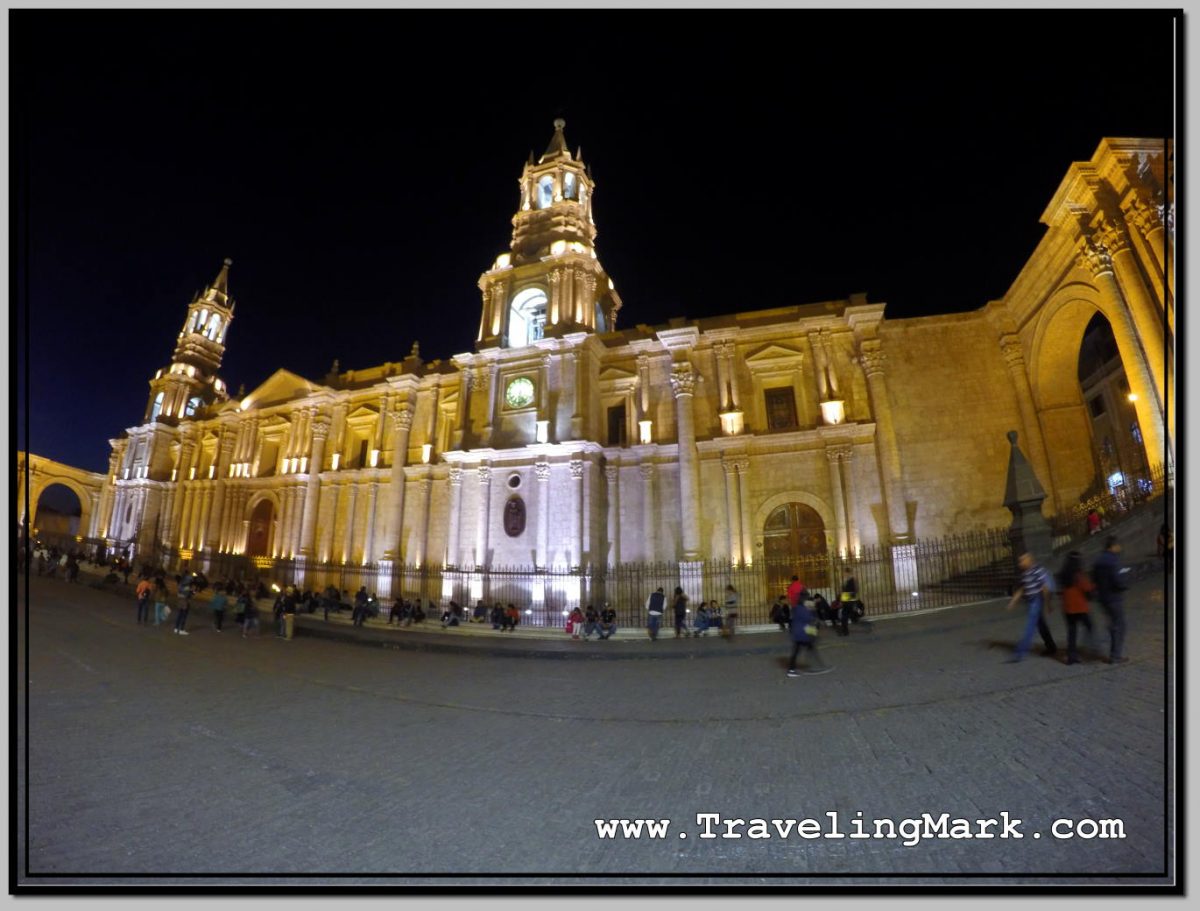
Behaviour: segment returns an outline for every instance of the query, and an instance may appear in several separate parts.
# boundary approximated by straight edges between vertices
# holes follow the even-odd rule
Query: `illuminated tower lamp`
[[[723,412],[719,414],[722,427],[722,432],[726,435],[731,436],[741,434],[744,428],[744,415],[742,411],[738,410],[732,410],[727,412]]]
[[[820,405],[825,423],[829,425],[837,425],[845,422],[844,402],[841,400],[830,400],[819,403]]]
[[[653,442],[652,433],[652,420],[642,420],[638,422],[639,430],[639,440],[642,445],[647,445]]]

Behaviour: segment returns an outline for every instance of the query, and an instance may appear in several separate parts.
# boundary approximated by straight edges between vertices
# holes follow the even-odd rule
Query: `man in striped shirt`
[[[1058,650],[1045,619],[1045,613],[1050,610],[1049,595],[1053,590],[1051,578],[1044,568],[1036,563],[1031,553],[1025,552],[1019,557],[1018,565],[1022,572],[1020,588],[1015,591],[1006,608],[1010,610],[1015,607],[1019,599],[1024,598],[1027,611],[1024,631],[1009,662],[1014,663],[1022,661],[1031,648],[1035,629],[1041,636],[1048,656],[1053,656]]]

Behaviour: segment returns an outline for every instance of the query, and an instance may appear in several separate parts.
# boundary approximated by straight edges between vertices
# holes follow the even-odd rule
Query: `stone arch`
[[[85,537],[89,535],[93,510],[93,492],[76,480],[66,476],[46,475],[39,476],[35,474],[31,479],[29,517],[31,529],[36,519],[38,505],[43,493],[49,488],[55,485],[66,487],[78,498],[81,509],[79,524],[76,534]]]
[[[1154,418],[1154,400],[1140,379],[1146,375],[1145,360],[1131,331],[1128,312],[1090,284],[1075,281],[1058,289],[1042,306],[1033,329],[1029,366],[1030,386],[1043,437],[1052,483],[1061,506],[1075,502],[1096,480],[1096,469],[1092,454],[1091,426],[1078,377],[1079,356],[1084,332],[1097,312],[1107,319],[1116,337],[1123,367],[1133,390],[1140,393],[1137,409],[1144,436],[1148,465],[1160,464],[1163,456],[1153,454],[1153,440],[1161,440],[1161,416]]]

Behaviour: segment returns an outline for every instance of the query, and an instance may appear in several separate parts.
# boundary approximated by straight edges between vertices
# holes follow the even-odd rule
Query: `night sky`
[[[1090,158],[1102,136],[1170,136],[1173,110],[1172,19],[1161,13],[675,12],[41,12],[10,11],[17,445],[90,470],[106,470],[109,440],[142,417],[153,372],[167,365],[191,296],[231,257],[230,289],[237,302],[222,374],[232,390],[253,388],[281,366],[319,382],[337,357],[343,370],[401,360],[416,339],[426,360],[472,350],[479,317],[478,277],[508,245],[522,163],[545,150],[558,115],[594,173],[598,253],[624,302],[617,327],[842,298],[860,290],[897,317],[975,309],[1003,295],[1045,230],[1037,221],[1071,161]]]

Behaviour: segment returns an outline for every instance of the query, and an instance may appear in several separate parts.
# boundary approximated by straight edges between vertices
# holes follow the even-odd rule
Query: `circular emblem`
[[[522,408],[531,404],[534,399],[534,386],[532,380],[527,377],[518,377],[508,383],[505,395],[506,403],[513,408]]]
[[[525,505],[521,496],[513,495],[507,502],[504,509],[503,521],[506,534],[511,537],[518,537],[523,533],[526,523],[526,514]]]

